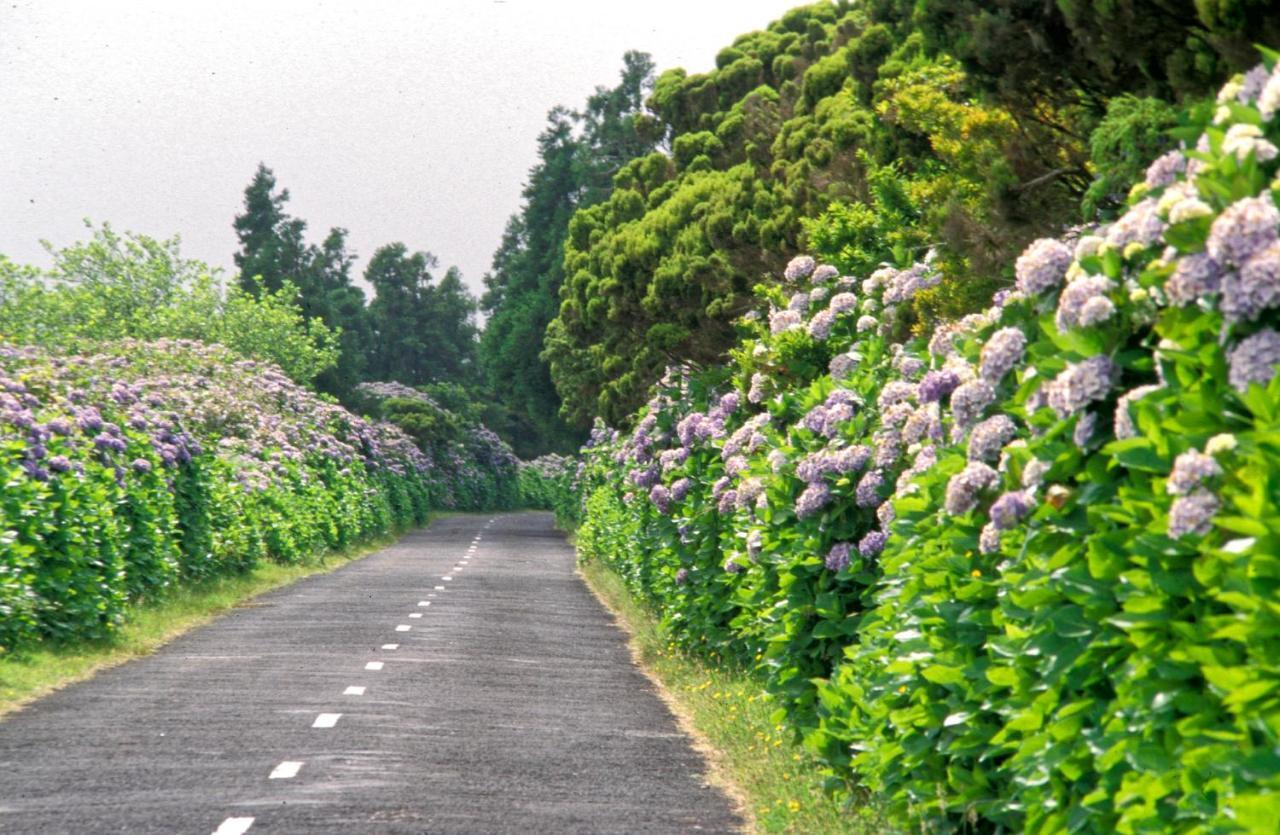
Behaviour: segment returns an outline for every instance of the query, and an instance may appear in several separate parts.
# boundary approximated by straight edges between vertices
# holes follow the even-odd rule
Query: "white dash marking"
[[[343,695],[358,696],[363,696],[366,690],[366,686],[348,686],[344,691]]]
[[[419,619],[423,617],[423,613],[415,612],[408,615],[409,619]]]
[[[453,577],[450,575],[449,575],[442,576],[441,580],[448,582],[448,581],[452,581]]]
[[[213,835],[242,835],[249,830],[255,819],[254,817],[229,817],[223,821],[219,827],[214,831]]]
[[[440,586],[438,585],[433,588],[437,591],[444,591],[445,587],[444,586]]]
[[[365,667],[366,670],[375,671],[379,671],[383,669],[384,664],[380,661],[371,661],[366,664]]]
[[[381,645],[381,650],[393,651],[399,649],[399,644],[395,643],[388,643]]]
[[[334,728],[342,714],[338,713],[321,713],[316,718],[312,726],[314,728]]]
[[[412,627],[406,624],[400,624],[395,627],[395,632],[406,632],[410,631]]]
[[[269,776],[269,779],[289,779],[296,777],[303,763],[298,761],[284,761],[275,767]]]
[[[428,607],[431,605],[430,601],[425,600],[423,601],[419,601],[417,605],[420,607]]]

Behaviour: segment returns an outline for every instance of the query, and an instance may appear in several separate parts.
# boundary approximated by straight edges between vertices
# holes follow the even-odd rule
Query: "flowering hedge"
[[[990,309],[905,340],[912,295],[938,282],[930,260],[856,280],[802,256],[790,263],[780,284],[761,289],[771,312],[748,322],[732,368],[691,375],[672,370],[628,437],[598,428],[586,453],[580,543],[584,556],[605,561],[661,613],[675,641],[729,662],[754,665],[765,677],[784,719],[831,770],[834,786],[874,789],[901,820],[923,828],[1042,832],[1273,831],[1280,804],[1280,475],[1280,179],[1280,75],[1267,64],[1228,84],[1209,123],[1153,164],[1115,223],[1033,243],[1015,264],[1016,286],[998,293]]]
[[[579,463],[576,458],[550,453],[527,462],[520,461],[518,477],[519,506],[526,509],[547,510],[554,511],[559,524],[565,527],[572,527],[578,522],[580,505],[578,501],[577,484]]]
[[[427,520],[432,464],[403,432],[387,424],[366,421],[296,385],[274,365],[244,360],[228,350],[185,341],[121,341],[90,355],[62,355],[34,348],[0,347],[0,459],[5,485],[0,498],[0,652],[37,640],[105,637],[120,624],[126,602],[145,598],[173,584],[246,569],[262,559],[289,562]]]

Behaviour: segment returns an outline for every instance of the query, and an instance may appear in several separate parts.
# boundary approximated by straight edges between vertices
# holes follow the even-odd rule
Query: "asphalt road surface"
[[[0,722],[0,833],[264,833],[733,831],[742,825],[726,795],[705,783],[705,764],[644,675],[632,664],[623,633],[574,573],[574,553],[546,514],[447,517],[374,556],[266,595],[140,659],[49,696]]]

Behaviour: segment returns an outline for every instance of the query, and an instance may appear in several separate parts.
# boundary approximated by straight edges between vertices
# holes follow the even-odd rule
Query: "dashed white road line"
[[[358,696],[363,696],[366,690],[366,686],[348,686],[344,691],[343,695]]]
[[[449,575],[442,576],[441,580],[448,582],[448,581],[452,581],[453,577]]]
[[[381,650],[392,651],[399,649],[399,644],[395,643],[389,643],[381,645]]]
[[[229,817],[223,821],[219,827],[213,833],[213,835],[242,835],[249,830],[255,819],[254,817]]]
[[[420,607],[428,607],[431,605],[430,601],[424,600],[423,601],[419,601],[417,605]]]
[[[409,632],[412,627],[407,624],[400,624],[395,627],[395,632]]]
[[[438,585],[433,588],[437,591],[444,591],[446,586],[442,586]]]
[[[291,779],[297,775],[303,763],[298,761],[285,761],[278,764],[269,775],[269,779]]]
[[[335,727],[342,714],[338,713],[320,713],[314,721],[312,727],[315,728],[331,728]]]
[[[365,666],[365,670],[375,671],[379,671],[383,669],[383,662],[379,661],[369,661]]]
[[[408,615],[409,618],[414,619],[419,619],[423,617],[423,614],[419,612],[413,612]]]

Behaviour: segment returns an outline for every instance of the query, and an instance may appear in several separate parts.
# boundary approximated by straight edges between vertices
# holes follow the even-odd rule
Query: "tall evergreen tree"
[[[351,271],[355,256],[346,250],[347,229],[332,228],[320,246],[308,245],[305,241],[307,225],[304,220],[292,217],[284,210],[290,196],[287,189],[277,190],[277,180],[270,169],[261,163],[245,192],[244,211],[235,218],[234,226],[242,248],[235,255],[242,288],[256,294],[263,288],[276,291],[289,281],[297,288],[299,307],[307,319],[318,318],[331,328],[340,329],[342,354],[338,364],[315,380],[318,389],[343,398],[364,378],[371,336],[363,291],[352,282]]]
[[[528,458],[547,451],[571,451],[581,440],[580,428],[569,427],[559,416],[560,401],[552,383],[547,363],[541,358],[546,328],[559,308],[559,290],[564,281],[564,244],[574,210],[607,198],[615,172],[630,160],[654,150],[654,138],[646,135],[643,113],[643,100],[653,81],[653,62],[646,53],[627,52],[617,87],[598,87],[580,113],[559,106],[548,113],[547,124],[538,141],[539,161],[530,172],[523,194],[524,206],[509,220],[501,246],[494,256],[492,271],[485,277],[486,290],[481,303],[488,316],[481,344],[481,358],[487,385],[509,408],[501,429],[518,453]]]
[[[404,244],[398,242],[378,248],[366,268],[365,278],[374,287],[375,295],[369,307],[375,347],[370,356],[370,376],[377,379],[392,380],[409,385],[421,385],[434,382],[474,383],[477,375],[475,314],[477,305],[466,289],[456,268],[450,268],[439,282],[435,284],[431,271],[439,266],[437,259],[427,251],[410,253]]]

